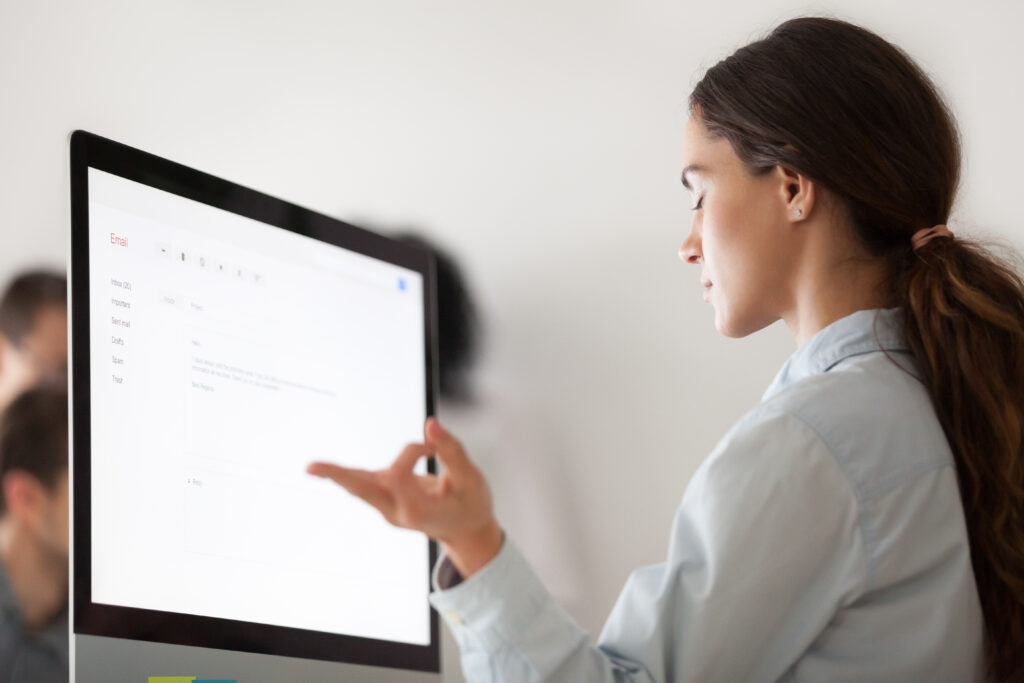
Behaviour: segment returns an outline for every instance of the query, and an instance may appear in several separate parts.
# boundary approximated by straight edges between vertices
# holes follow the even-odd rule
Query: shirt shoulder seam
[[[776,408],[779,414],[791,417],[800,423],[818,439],[825,447],[836,466],[839,470],[854,502],[858,528],[861,534],[863,571],[864,579],[860,588],[862,593],[871,585],[875,570],[872,560],[873,554],[873,538],[867,526],[864,511],[863,501],[858,491],[858,487],[854,485],[830,441],[805,417],[791,409]]]

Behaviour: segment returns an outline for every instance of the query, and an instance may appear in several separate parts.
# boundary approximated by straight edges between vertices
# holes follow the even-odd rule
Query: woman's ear
[[[779,182],[779,195],[783,205],[784,214],[793,222],[805,221],[811,214],[815,205],[816,196],[814,183],[806,176],[782,166],[776,166],[774,171]]]

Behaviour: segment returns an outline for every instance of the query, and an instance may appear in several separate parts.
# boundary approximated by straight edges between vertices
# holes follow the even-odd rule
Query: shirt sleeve
[[[694,475],[674,518],[667,561],[635,571],[629,578],[595,647],[581,628],[553,600],[510,538],[487,567],[452,588],[434,591],[430,601],[448,623],[461,649],[464,673],[469,681],[631,681],[649,683],[696,681],[775,681],[787,672],[842,607],[852,602],[862,591],[867,574],[855,492],[825,442],[802,420],[785,412],[766,416],[755,411],[730,431]],[[434,571],[434,588],[450,585],[452,568],[443,556]]]

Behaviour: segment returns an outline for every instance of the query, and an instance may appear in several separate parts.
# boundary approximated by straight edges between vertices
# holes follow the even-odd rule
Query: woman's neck
[[[795,282],[793,301],[789,311],[783,314],[783,319],[796,340],[797,345],[801,346],[818,332],[834,322],[860,310],[890,307],[891,304],[882,286],[888,276],[884,263],[873,259],[848,259],[823,261],[808,265]]]

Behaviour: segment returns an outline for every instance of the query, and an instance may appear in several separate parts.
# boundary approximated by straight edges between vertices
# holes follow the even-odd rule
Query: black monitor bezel
[[[425,318],[426,397],[427,415],[435,413],[437,382],[435,259],[426,251],[166,159],[78,129],[70,137],[71,197],[70,275],[70,359],[73,465],[73,633],[315,659],[429,672],[440,671],[438,615],[424,599],[424,609],[429,610],[431,643],[425,646],[219,618],[94,603],[91,592],[91,440],[88,169],[93,168],[416,271],[422,275]],[[429,568],[437,560],[437,544],[429,541]],[[436,473],[434,458],[429,458],[427,471]]]

